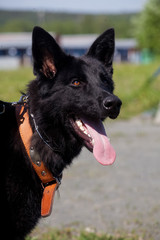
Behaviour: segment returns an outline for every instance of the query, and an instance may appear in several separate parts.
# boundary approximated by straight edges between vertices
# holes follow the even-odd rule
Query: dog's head
[[[63,50],[59,46],[51,35],[39,27],[35,27],[33,31],[33,43],[32,47],[34,68],[34,72],[37,76],[36,83],[39,99],[38,105],[43,112],[43,116],[49,123],[53,122],[61,125],[65,136],[72,136],[72,142],[78,141],[85,145],[91,150],[92,150],[97,160],[104,165],[111,164],[115,158],[115,154],[105,133],[102,122],[106,117],[116,118],[120,112],[121,102],[119,98],[113,94],[114,86],[112,79],[112,75],[113,71],[112,64],[114,52],[114,30],[110,29],[106,31],[96,39],[84,56],[78,58],[65,54]]]

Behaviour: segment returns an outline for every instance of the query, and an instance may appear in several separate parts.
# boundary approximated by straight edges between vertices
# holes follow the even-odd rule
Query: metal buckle
[[[61,178],[58,177],[56,178],[55,179],[58,185],[58,188],[61,184]]]
[[[23,105],[28,102],[28,96],[26,95],[22,95],[19,100],[18,102],[12,102],[12,106],[14,106],[20,104],[18,105]]]

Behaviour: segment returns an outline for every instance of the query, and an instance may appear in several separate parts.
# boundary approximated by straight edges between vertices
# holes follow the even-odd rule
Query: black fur
[[[118,116],[121,104],[121,101],[113,94],[114,86],[112,79],[112,62],[114,51],[114,30],[110,29],[103,33],[93,44],[86,55],[79,58],[66,55],[51,36],[41,28],[35,27],[33,31],[33,44],[32,48],[33,56],[35,79],[29,83],[27,93],[28,99],[29,113],[34,114],[36,122],[42,135],[46,136],[50,141],[51,146],[56,147],[58,151],[53,151],[44,143],[35,130],[32,118],[30,116],[30,123],[34,133],[32,139],[32,143],[47,167],[55,176],[59,175],[63,170],[67,166],[72,162],[73,158],[79,154],[84,143],[84,141],[75,131],[71,123],[70,119],[75,119],[75,116],[93,119],[100,119],[104,120],[106,117],[115,118]],[[5,238],[14,240],[23,239],[34,227],[40,217],[40,209],[42,193],[42,186],[27,157],[21,141],[17,126],[15,114],[15,107],[8,103],[0,102],[0,111],[1,113],[5,104],[5,113],[0,115],[0,133],[1,159],[0,182],[0,194],[1,236],[4,234]]]

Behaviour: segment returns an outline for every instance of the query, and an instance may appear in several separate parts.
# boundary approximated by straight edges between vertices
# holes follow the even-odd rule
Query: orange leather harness
[[[20,135],[29,159],[35,171],[40,179],[42,183],[43,189],[43,194],[41,202],[41,217],[45,217],[50,215],[52,210],[52,205],[55,192],[59,185],[59,183],[57,180],[46,167],[43,162],[44,161],[33,161],[33,160],[30,153],[33,149],[31,146],[31,138],[33,134],[29,121],[28,109],[27,108],[25,103],[24,106],[16,105],[16,113],[17,121],[19,128]]]

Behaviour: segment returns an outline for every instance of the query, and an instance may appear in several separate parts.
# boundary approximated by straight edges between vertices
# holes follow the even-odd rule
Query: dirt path
[[[52,214],[49,218],[41,220],[38,226],[44,229],[50,227],[88,227],[96,229],[98,231],[104,231],[113,234],[118,231],[125,232],[134,232],[140,235],[145,235],[145,239],[149,239],[160,240],[160,126],[154,125],[151,121],[140,119],[135,119],[130,121],[113,121],[106,124],[106,130],[111,139],[111,143],[115,147],[117,154],[117,158],[114,165],[107,167],[101,166],[93,157],[91,153],[85,149],[71,167],[65,171],[60,191],[60,199],[56,196]]]

